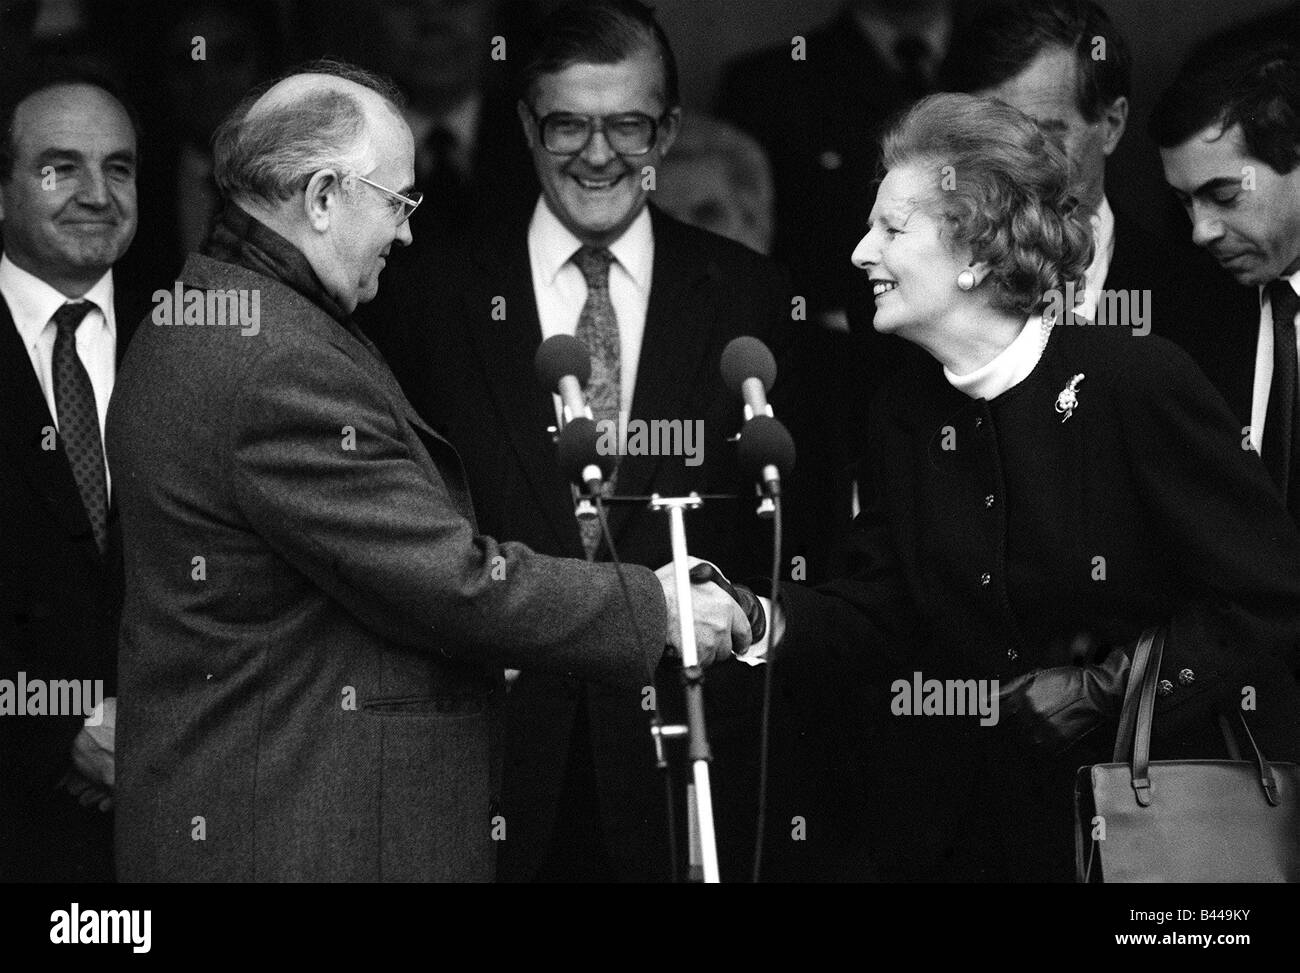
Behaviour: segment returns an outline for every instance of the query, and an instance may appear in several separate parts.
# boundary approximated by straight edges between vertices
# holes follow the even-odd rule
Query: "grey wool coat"
[[[631,685],[646,685],[662,651],[666,620],[662,589],[650,569],[626,568],[636,625],[611,567],[537,555],[524,546],[479,536],[456,451],[415,415],[380,356],[360,333],[294,288],[244,267],[195,254],[180,275],[185,288],[255,290],[261,299],[258,334],[237,327],[142,324],[118,378],[108,423],[108,444],[125,535],[126,593],[120,650],[117,853],[120,878],[127,881],[473,881],[493,878],[494,721],[503,667],[534,668]],[[289,243],[258,224],[242,228],[283,251]]]

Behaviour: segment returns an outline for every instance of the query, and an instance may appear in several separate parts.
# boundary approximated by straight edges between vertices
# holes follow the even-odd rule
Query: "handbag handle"
[[[1131,745],[1131,777],[1136,799],[1145,808],[1151,804],[1151,788],[1149,776],[1150,756],[1150,738],[1154,715],[1154,705],[1165,636],[1164,629],[1150,628],[1144,630],[1136,646],[1124,698],[1113,758],[1114,763],[1122,762]],[[1265,796],[1271,806],[1277,806],[1280,802],[1271,768],[1259,748],[1243,716],[1238,712],[1239,721],[1251,746]],[[1237,750],[1226,722],[1221,720],[1221,725],[1230,755]]]

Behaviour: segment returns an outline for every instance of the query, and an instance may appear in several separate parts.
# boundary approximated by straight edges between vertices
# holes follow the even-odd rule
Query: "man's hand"
[[[98,722],[83,726],[74,740],[71,753],[73,765],[77,772],[93,784],[111,791],[115,784],[115,698],[110,698],[104,701],[102,710],[98,710],[92,719]]]
[[[67,772],[59,783],[59,787],[65,789],[85,807],[97,807],[102,813],[111,810],[114,804],[112,789],[93,782],[75,768]]]
[[[745,614],[733,598],[714,582],[703,584],[692,584],[692,603],[696,643],[700,664],[706,666],[730,657],[734,651],[743,652],[751,643],[750,626]],[[680,653],[681,643],[673,565],[669,563],[656,571],[664,591],[668,614],[665,640]],[[689,565],[701,563],[699,559],[689,558]]]

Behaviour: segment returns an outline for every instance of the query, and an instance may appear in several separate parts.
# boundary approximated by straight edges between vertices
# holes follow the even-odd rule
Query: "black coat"
[[[117,633],[122,601],[122,541],[115,496],[109,512],[107,551],[99,553],[71,468],[62,449],[42,450],[43,430],[54,422],[7,304],[0,299],[0,464],[0,679],[13,681],[21,671],[30,679],[104,680],[105,695],[115,693]],[[54,787],[71,765],[71,746],[84,721],[76,716],[0,717],[0,878],[11,880],[96,881],[111,877],[111,815],[82,809],[70,795]],[[118,297],[115,311],[119,361],[142,310],[138,301]]]
[[[1211,716],[1240,702],[1244,685],[1255,687],[1259,709],[1248,717],[1267,757],[1286,760],[1300,755],[1300,698],[1291,674],[1300,640],[1300,536],[1278,500],[1257,454],[1244,448],[1237,421],[1186,355],[1159,337],[1136,338],[1108,327],[1057,327],[1033,374],[992,401],[973,400],[949,386],[935,362],[911,363],[893,379],[873,408],[868,464],[875,486],[854,531],[855,575],[814,590],[789,585],[783,597],[791,617],[782,666],[788,678],[830,668],[851,691],[840,698],[838,719],[873,744],[872,838],[901,876],[919,878],[1069,878],[1071,865],[1069,801],[1073,769],[1108,756],[1112,736],[1053,761],[1035,753],[1006,723],[985,729],[969,718],[880,716],[880,686],[911,677],[1007,680],[1033,669],[1067,663],[1073,637],[1085,632],[1103,647],[1131,645],[1146,624],[1171,624],[1162,673],[1173,685],[1155,710],[1156,755],[1222,756]],[[1065,422],[1054,404],[1071,377],[1082,373],[1076,410]]]

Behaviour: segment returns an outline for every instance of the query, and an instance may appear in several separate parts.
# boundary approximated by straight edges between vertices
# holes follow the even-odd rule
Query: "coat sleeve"
[[[838,559],[849,567],[844,577],[813,588],[792,583],[782,586],[780,600],[786,615],[786,633],[777,654],[791,676],[793,668],[813,666],[838,673],[836,678],[889,684],[903,671],[913,669],[920,636],[917,611],[906,585],[905,574],[885,512],[878,486],[867,480],[860,484],[862,508],[840,550]],[[882,397],[877,397],[871,413],[871,455],[878,457],[885,454],[883,445]],[[865,469],[879,469],[879,464],[872,462]]]
[[[370,628],[397,643],[492,667],[535,668],[630,685],[647,685],[664,647],[666,613],[661,585],[650,569],[624,566],[631,611],[612,566],[538,555],[520,543],[502,543],[478,534],[455,506],[444,482],[415,459],[386,397],[367,374],[341,350],[277,348],[267,351],[245,377],[232,418],[229,478],[236,502],[252,529],[283,558]]]
[[[1259,709],[1290,697],[1300,638],[1300,535],[1277,495],[1258,455],[1250,449],[1229,409],[1186,354],[1162,340],[1151,355],[1134,356],[1123,379],[1122,424],[1129,464],[1140,495],[1134,499],[1165,537],[1165,549],[1152,555],[1167,558],[1189,581],[1172,614],[1161,673],[1177,687],[1169,696],[1157,698],[1158,727],[1168,731],[1205,719],[1216,706],[1240,706],[1247,686],[1254,690]],[[1193,675],[1191,684],[1179,677],[1186,669]]]

